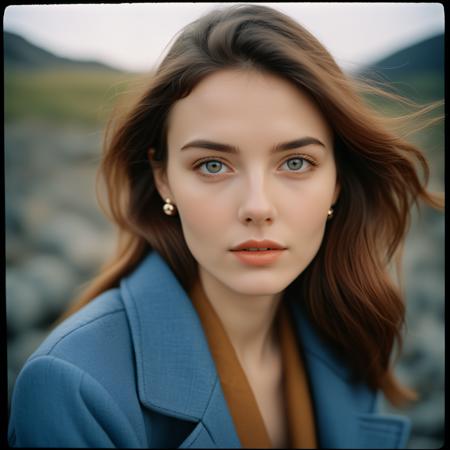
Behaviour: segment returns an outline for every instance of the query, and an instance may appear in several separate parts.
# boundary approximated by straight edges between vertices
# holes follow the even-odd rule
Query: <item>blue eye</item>
[[[221,168],[225,167],[224,163],[218,160],[214,160],[213,159],[205,161],[204,162],[198,165],[198,169],[202,168],[206,168],[206,172],[200,170],[201,173],[207,175],[211,175],[224,173],[226,172],[220,172]]]
[[[282,166],[286,164],[291,171],[297,172],[301,171],[302,168],[304,168],[306,162],[306,167],[307,167],[313,163],[309,161],[305,158],[301,157],[293,157],[295,158],[291,158],[284,162]]]
[[[229,172],[226,170],[228,166],[223,162],[217,159],[207,159],[200,162],[195,166],[195,170],[199,171],[201,175],[208,176],[212,176],[221,175]],[[317,165],[312,161],[305,157],[298,156],[290,158],[283,163],[281,167],[287,165],[288,168],[287,171],[293,173],[301,173],[306,171],[310,169],[310,165],[311,166]]]

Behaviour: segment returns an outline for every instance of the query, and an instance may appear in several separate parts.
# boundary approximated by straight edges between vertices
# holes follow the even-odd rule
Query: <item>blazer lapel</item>
[[[167,264],[157,252],[152,251],[129,276],[122,280],[120,288],[129,321],[135,351],[138,391],[142,404],[157,413],[193,423],[193,430],[181,444],[179,448],[237,448],[241,447],[221,386],[200,320],[189,298]],[[410,430],[409,418],[392,415],[383,415],[374,413],[377,395],[364,384],[356,384],[351,381],[349,371],[319,336],[299,303],[286,297],[293,316],[297,335],[304,352],[304,358],[310,384],[316,417],[316,424],[320,448],[400,448],[405,446]]]
[[[410,432],[410,423],[407,417],[375,413],[378,394],[371,390],[364,383],[356,383],[351,380],[350,371],[319,336],[311,323],[307,318],[304,308],[291,298],[288,302],[295,321],[298,336],[303,350],[315,408],[316,420],[320,447],[331,448],[401,448],[405,446]]]
[[[196,423],[193,431],[180,445],[184,448],[192,447],[201,448],[224,447],[239,448],[240,444],[221,387],[217,372],[198,316],[189,298],[167,264],[157,252],[152,251],[129,276],[122,280],[120,288],[128,316],[135,351],[138,391],[142,403],[147,407],[161,414]]]

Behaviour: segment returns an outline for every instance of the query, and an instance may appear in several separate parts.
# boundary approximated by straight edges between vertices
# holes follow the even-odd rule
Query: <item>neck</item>
[[[277,350],[277,339],[274,324],[274,319],[283,293],[263,295],[246,295],[229,289],[205,271],[200,270],[200,280],[203,290],[216,313],[220,319],[242,365],[246,369],[262,367],[264,363],[270,361]]]

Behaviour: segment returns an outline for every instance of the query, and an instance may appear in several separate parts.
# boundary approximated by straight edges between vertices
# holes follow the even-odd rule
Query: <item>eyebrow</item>
[[[185,150],[189,148],[200,148],[214,150],[222,152],[235,153],[235,154],[239,153],[239,148],[228,144],[219,143],[206,140],[200,139],[189,142],[182,146],[180,150]],[[275,153],[283,151],[290,150],[303,147],[309,145],[317,145],[321,146],[325,149],[325,145],[321,141],[313,137],[308,136],[300,138],[288,142],[280,143],[276,145],[271,149],[271,153]]]

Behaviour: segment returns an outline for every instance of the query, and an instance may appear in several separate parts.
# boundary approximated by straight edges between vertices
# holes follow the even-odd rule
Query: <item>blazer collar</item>
[[[200,419],[216,381],[216,373],[214,363],[210,355],[199,319],[186,293],[168,266],[157,252],[151,252],[131,275],[122,280],[121,289],[129,318],[136,354],[138,383],[142,400],[149,403],[154,407],[170,410],[186,419],[195,420]]]
[[[120,289],[129,321],[135,353],[138,391],[141,402],[149,408],[166,415],[193,422],[200,422],[183,446],[189,446],[194,435],[196,445],[202,444],[208,447],[220,447],[239,448],[240,444],[223,393],[217,373],[200,320],[187,294],[163,258],[155,251],[151,251],[131,274],[121,281]]]
[[[200,422],[199,427],[206,426],[198,435],[206,444],[229,448],[240,447],[239,442],[200,320],[187,294],[164,259],[155,251],[151,251],[130,275],[122,280],[120,287],[128,317],[135,351],[138,391],[143,404],[159,413],[194,422]],[[299,303],[287,297],[294,319],[295,328],[304,352],[305,362],[311,386],[321,447],[364,447],[365,439],[369,439],[369,444],[376,438],[388,436],[388,442],[380,442],[380,446],[396,447],[404,445],[410,427],[405,419],[395,416],[365,414],[360,411],[372,411],[376,396],[363,384],[351,383],[349,371],[317,334]]]

